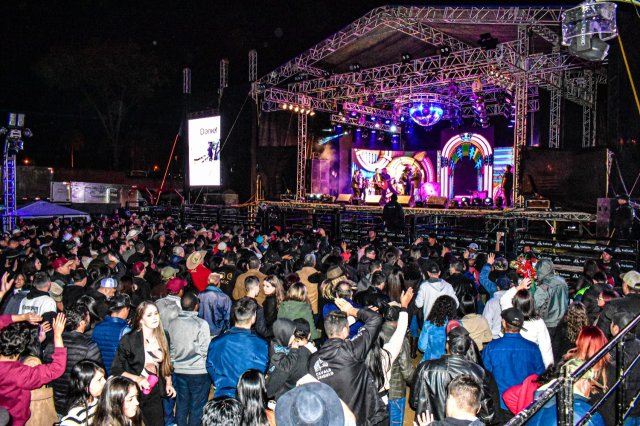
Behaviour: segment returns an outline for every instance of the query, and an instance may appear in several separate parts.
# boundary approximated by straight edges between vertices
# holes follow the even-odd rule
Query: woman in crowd
[[[121,375],[133,381],[141,389],[140,404],[145,425],[162,425],[164,421],[163,416],[162,396],[166,393],[168,397],[175,397],[176,393],[172,383],[171,375],[172,371],[168,336],[165,332],[161,323],[157,307],[153,302],[144,301],[138,306],[132,326],[132,331],[122,337],[111,368],[111,375]]]
[[[307,290],[304,284],[298,282],[292,285],[288,290],[284,301],[279,308],[277,318],[287,318],[293,320],[299,318],[303,318],[309,323],[311,330],[311,340],[315,340],[320,337],[315,325],[311,308],[307,295]]]
[[[102,393],[106,380],[104,369],[94,361],[88,360],[82,360],[75,365],[71,372],[71,386],[69,390],[68,401],[68,414],[62,419],[61,426],[87,426],[93,424],[93,420],[97,407],[99,398]]]
[[[138,387],[133,381],[126,377],[122,376],[112,376],[106,383],[100,397],[94,418],[93,426],[124,426],[163,425],[163,422],[157,423],[143,423],[138,398]]]
[[[582,328],[576,339],[575,347],[569,350],[563,357],[564,361],[577,360],[583,362],[587,361],[609,342],[603,332],[597,326],[589,325]],[[592,369],[593,372],[594,382],[597,382],[597,387],[601,389],[606,389],[608,385],[607,368],[611,363],[611,355],[607,354],[596,363]]]
[[[393,271],[388,275],[386,281],[384,289],[384,293],[388,296],[391,302],[400,303],[402,293],[405,289],[404,284],[404,277],[402,271],[399,267],[394,267]]]
[[[266,297],[263,304],[264,314],[267,327],[270,329],[277,318],[279,307],[286,297],[282,280],[276,275],[268,275],[263,282],[263,290]]]
[[[443,295],[436,299],[427,318],[424,322],[423,327],[418,342],[418,349],[424,353],[422,361],[440,358],[445,352],[446,336],[446,327],[449,321],[457,318],[457,305],[455,300],[449,296]]]
[[[237,398],[243,407],[242,426],[275,426],[275,413],[271,410],[267,409],[267,397],[264,377],[263,374],[256,370],[250,369],[243,373],[238,381],[237,390]]]
[[[477,314],[476,307],[476,302],[474,296],[470,294],[464,294],[461,299],[459,308],[464,315],[460,321],[462,326],[468,331],[470,336],[480,351],[484,348],[484,345],[492,340],[493,336],[488,322],[486,318]]]
[[[580,302],[573,302],[569,307],[564,319],[560,323],[553,339],[553,349],[555,361],[558,362],[562,360],[563,355],[575,346],[578,335],[584,326],[589,325],[589,322],[585,305]]]
[[[30,285],[27,285],[27,280],[25,274],[21,273],[17,273],[13,279],[13,287],[10,294],[6,296],[4,300],[2,300],[2,305],[4,305],[3,314],[8,315],[13,315],[18,314],[20,302],[29,293]]]

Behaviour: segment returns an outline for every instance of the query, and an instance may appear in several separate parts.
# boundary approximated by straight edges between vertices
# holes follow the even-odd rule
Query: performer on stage
[[[382,193],[383,188],[382,187],[383,183],[383,179],[381,173],[380,175],[379,169],[375,168],[375,173],[373,177],[373,181],[374,189],[376,195],[381,195]]]
[[[381,190],[381,195],[380,204],[382,205],[386,204],[387,200],[387,193],[390,188],[393,194],[397,192],[390,186],[391,182],[391,176],[387,173],[387,169],[383,168],[380,174],[381,178],[380,186]]]
[[[412,191],[411,195],[413,196],[414,202],[417,200],[422,201],[420,193],[422,182],[422,174],[419,167],[415,166],[411,175],[412,185]]]
[[[412,171],[410,167],[406,166],[400,178],[401,183],[402,181],[403,190],[403,194],[406,195],[411,195],[412,175]]]
[[[513,181],[514,177],[512,171],[512,166],[508,164],[505,168],[505,171],[502,178],[501,185],[505,201],[505,207],[510,207],[512,202]]]
[[[361,173],[359,169],[358,170],[357,168],[352,177],[351,183],[353,194],[354,199],[360,199],[361,197],[362,177]]]

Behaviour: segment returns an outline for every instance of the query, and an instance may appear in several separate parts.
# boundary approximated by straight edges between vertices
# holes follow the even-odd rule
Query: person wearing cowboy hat
[[[191,276],[194,285],[199,292],[203,292],[208,286],[208,278],[211,273],[211,271],[206,267],[203,264],[205,258],[206,252],[202,251],[195,251],[187,257],[186,266]]]

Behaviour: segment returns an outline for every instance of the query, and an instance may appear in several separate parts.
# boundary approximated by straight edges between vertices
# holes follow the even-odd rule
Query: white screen
[[[189,146],[189,182],[190,186],[217,186],[221,185],[220,172],[220,116],[216,116],[188,120]]]

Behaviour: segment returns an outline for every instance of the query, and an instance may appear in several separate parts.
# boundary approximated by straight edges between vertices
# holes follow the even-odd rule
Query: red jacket
[[[517,414],[529,405],[534,399],[535,392],[540,386],[540,384],[535,382],[538,378],[538,374],[532,374],[525,379],[523,383],[513,386],[505,391],[502,397],[505,404],[513,414]]]
[[[67,348],[56,347],[52,356],[53,360],[50,364],[44,364],[34,367],[29,367],[24,365],[18,361],[8,361],[0,362],[0,407],[6,408],[13,420],[12,426],[23,426],[30,417],[31,390],[36,389],[60,377],[65,371],[67,355]]]
[[[191,275],[194,286],[197,288],[198,292],[203,292],[207,288],[208,284],[208,278],[211,273],[209,269],[202,264],[200,264],[194,269],[188,271]]]
[[[0,330],[1,330],[9,325],[13,323],[12,316],[10,315],[0,315]]]

